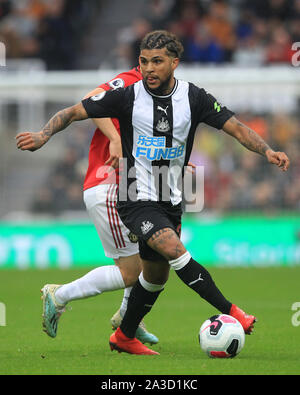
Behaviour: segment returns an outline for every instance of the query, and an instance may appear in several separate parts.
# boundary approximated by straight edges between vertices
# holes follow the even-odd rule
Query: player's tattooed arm
[[[266,157],[270,163],[275,164],[279,167],[284,171],[288,170],[289,164],[289,160],[287,156],[284,152],[276,152],[272,150],[262,137],[253,130],[238,120],[234,116],[227,120],[224,125],[223,129],[226,133],[234,137],[244,146],[248,149],[252,151],[260,154]]]
[[[44,138],[51,138],[55,134],[62,130],[63,130],[73,122],[83,120],[88,118],[86,111],[83,106],[81,102],[71,107],[66,108],[60,111],[53,116],[45,126],[42,131]]]
[[[88,118],[86,111],[81,103],[75,105],[64,109],[58,112],[51,118],[40,132],[35,133],[31,132],[27,132],[19,133],[16,137],[17,143],[17,147],[22,150],[34,151],[40,148],[55,134],[63,130],[73,122],[83,120]]]
[[[254,131],[252,129],[245,125],[234,117],[232,117],[224,124],[223,129],[224,131],[234,137],[243,145],[250,150],[258,153],[264,155],[268,149],[271,149],[267,143]]]

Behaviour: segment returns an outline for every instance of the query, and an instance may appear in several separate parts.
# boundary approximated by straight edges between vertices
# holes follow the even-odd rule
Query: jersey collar
[[[148,94],[149,94],[154,97],[162,99],[171,97],[175,92],[177,88],[178,84],[178,81],[175,77],[175,81],[174,86],[171,92],[167,95],[157,95],[153,93],[148,89],[147,84],[146,84],[143,79],[143,85]]]

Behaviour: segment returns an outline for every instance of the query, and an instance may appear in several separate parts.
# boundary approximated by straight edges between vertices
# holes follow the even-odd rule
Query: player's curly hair
[[[157,30],[149,33],[144,37],[142,41],[140,46],[140,50],[147,49],[151,50],[152,49],[157,49],[166,48],[168,56],[173,56],[180,58],[184,50],[183,46],[175,34],[169,32],[165,30]]]

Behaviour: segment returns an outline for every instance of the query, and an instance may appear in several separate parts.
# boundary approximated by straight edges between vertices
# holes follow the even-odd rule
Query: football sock
[[[178,258],[169,262],[173,268],[180,279],[187,285],[196,292],[204,299],[212,305],[217,309],[224,314],[229,314],[232,304],[225,298],[221,292],[217,287],[208,271],[204,267],[194,260],[188,252],[187,252]]]
[[[121,289],[126,287],[123,280],[122,275],[118,267],[113,265],[109,266],[105,266],[99,267],[89,272],[82,277],[70,283],[62,285],[55,293],[55,298],[59,304],[65,304],[73,300],[85,298],[103,293],[104,292],[116,290]]]
[[[147,313],[149,313],[153,305],[164,287],[164,285],[160,285],[152,284],[146,281],[143,276],[143,273],[141,273],[138,280],[132,289],[128,300],[128,304],[126,312],[121,323],[120,328],[125,335],[130,338],[134,338],[137,329],[140,322]]]
[[[132,288],[133,287],[128,287],[124,289],[123,299],[121,305],[120,310],[120,314],[122,318],[123,318],[127,309],[128,301],[128,299],[130,295]]]

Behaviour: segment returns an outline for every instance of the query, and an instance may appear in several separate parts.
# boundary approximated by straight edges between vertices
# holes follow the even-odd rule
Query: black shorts
[[[180,237],[182,211],[181,204],[174,206],[170,203],[166,202],[142,201],[136,201],[138,202],[120,203],[118,201],[117,210],[122,221],[129,230],[138,237],[140,255],[142,259],[154,261],[158,261],[165,260],[165,258],[148,246],[147,241],[154,233],[164,228],[172,228]]]

